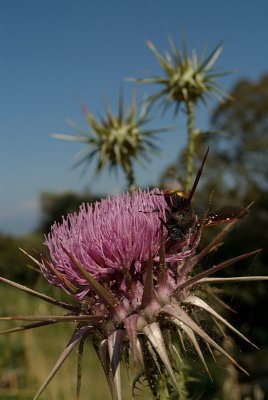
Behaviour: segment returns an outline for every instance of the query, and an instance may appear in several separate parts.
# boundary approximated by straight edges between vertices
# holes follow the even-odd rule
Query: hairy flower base
[[[141,377],[145,378],[155,399],[174,398],[185,399],[179,353],[185,348],[184,343],[185,337],[196,351],[208,374],[208,369],[199,340],[203,340],[208,346],[224,355],[237,367],[246,372],[203,328],[195,316],[195,310],[202,310],[215,321],[226,326],[247,342],[253,344],[222,317],[202,298],[208,283],[223,283],[225,278],[208,278],[214,273],[257,252],[251,252],[228,260],[197,274],[194,269],[208,253],[217,248],[234,223],[227,225],[204,250],[195,253],[201,231],[199,227],[196,232],[190,232],[176,245],[176,253],[172,244],[173,253],[169,254],[170,247],[168,233],[162,225],[161,220],[165,221],[167,205],[161,191],[139,191],[132,195],[126,194],[105,200],[92,206],[83,205],[78,214],[68,216],[61,225],[54,225],[46,241],[50,254],[49,260],[42,257],[41,262],[29,256],[41,269],[45,277],[54,285],[61,287],[76,299],[76,304],[64,303],[2,278],[0,280],[64,309],[69,311],[66,315],[15,317],[4,317],[0,319],[32,321],[30,324],[0,332],[8,333],[65,321],[77,322],[74,333],[55,366],[34,398],[38,399],[48,384],[75,346],[79,344],[79,364],[82,358],[83,344],[86,339],[91,340],[102,364],[111,392],[113,400],[121,400],[120,362],[124,361],[128,365],[134,365],[137,373],[133,381],[133,393]],[[80,388],[80,374],[78,374],[77,393],[78,399]],[[265,277],[247,277],[247,280],[268,279]],[[232,282],[245,280],[245,277],[232,278]],[[181,350],[176,346],[181,339]]]

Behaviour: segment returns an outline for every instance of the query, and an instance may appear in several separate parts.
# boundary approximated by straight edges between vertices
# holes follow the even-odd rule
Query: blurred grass
[[[68,341],[76,324],[61,323],[44,327],[0,336],[0,400],[31,400],[49,373]],[[7,287],[2,284],[0,288],[0,315],[46,315],[50,313],[59,314],[58,309],[15,289]],[[96,355],[89,342],[85,347],[84,352],[81,399],[99,400],[100,398],[111,399],[110,394],[102,368]],[[76,350],[65,362],[40,399],[49,399],[66,400],[75,398],[76,384]],[[123,399],[131,399],[126,373],[126,371],[123,375]],[[0,321],[0,330],[21,325],[14,322]],[[142,399],[150,398],[145,395],[138,398]]]

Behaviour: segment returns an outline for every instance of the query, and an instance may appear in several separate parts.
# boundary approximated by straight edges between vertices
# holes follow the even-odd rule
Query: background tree
[[[209,144],[211,151],[206,170],[206,180],[213,180],[213,184],[219,187],[219,181],[223,189],[218,188],[218,192],[227,191],[235,197],[246,201],[257,200],[261,197],[263,192],[268,192],[268,186],[267,184],[268,172],[268,74],[265,74],[258,82],[252,82],[248,80],[241,80],[236,84],[231,93],[233,100],[227,99],[216,107],[212,115],[211,120],[212,129],[219,131],[220,135],[211,135],[199,136],[199,154],[202,154],[204,150]],[[219,179],[219,172],[220,174],[223,179]]]
[[[9,279],[18,281],[21,283],[31,283],[35,282],[39,275],[35,274],[37,273],[31,269],[26,267],[28,263],[26,257],[18,248],[22,248],[26,251],[33,251],[34,248],[37,252],[41,252],[43,248],[42,244],[43,238],[40,234],[30,234],[23,237],[15,237],[8,235],[0,233],[0,276],[4,276]]]

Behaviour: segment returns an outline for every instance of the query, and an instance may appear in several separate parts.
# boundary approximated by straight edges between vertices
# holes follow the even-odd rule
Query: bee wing
[[[206,217],[205,224],[205,226],[214,226],[214,225],[227,223],[241,219],[245,217],[249,214],[249,210],[246,208],[235,206],[225,206],[213,212],[208,213]]]

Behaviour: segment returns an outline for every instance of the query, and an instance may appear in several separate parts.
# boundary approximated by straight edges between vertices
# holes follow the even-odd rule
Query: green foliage
[[[205,147],[209,141],[212,147],[212,158],[217,159],[221,174],[225,170],[225,174],[232,172],[232,181],[227,183],[232,187],[239,188],[237,192],[253,190],[257,190],[268,191],[267,183],[268,175],[268,85],[268,74],[266,74],[256,82],[252,82],[248,80],[241,80],[236,84],[231,93],[235,101],[227,100],[217,106],[212,115],[211,121],[212,127],[218,130],[222,133],[219,137],[210,136],[206,136],[203,141]],[[219,176],[219,169],[216,174]]]
[[[43,251],[43,247],[42,245],[43,239],[42,235],[35,233],[37,234],[32,234],[22,237],[13,237],[8,235],[4,235],[0,234],[0,276],[4,276],[8,279],[14,280],[23,283],[27,283],[29,284],[35,282],[39,275],[31,269],[26,267],[28,261],[23,253],[18,249],[21,248],[32,253],[35,249],[38,253]]]

